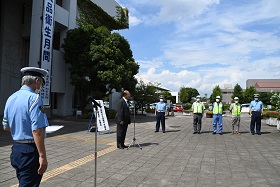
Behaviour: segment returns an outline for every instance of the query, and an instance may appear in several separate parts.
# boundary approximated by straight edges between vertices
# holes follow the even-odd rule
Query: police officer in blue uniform
[[[167,114],[167,105],[164,101],[164,97],[162,96],[160,96],[160,102],[157,103],[155,107],[155,114],[157,122],[156,123],[156,128],[155,132],[159,132],[160,124],[161,121],[162,128],[162,132],[165,133],[165,117]]]
[[[259,100],[259,94],[254,94],[254,100],[252,101],[251,102],[249,106],[249,111],[251,119],[250,130],[252,135],[256,134],[255,133],[255,125],[256,127],[256,133],[259,135],[261,135],[261,118],[263,114],[263,105],[262,101]]]
[[[26,67],[21,69],[23,75],[22,82],[22,87],[16,92],[11,95],[8,99],[5,106],[3,120],[2,122],[4,130],[10,132],[14,141],[12,148],[12,152],[10,157],[11,165],[15,168],[20,187],[26,186],[31,187],[39,186],[44,172],[46,171],[48,165],[44,140],[45,138],[45,129],[48,125],[47,117],[43,111],[43,102],[38,93],[45,83],[44,77],[48,74],[48,71],[40,68],[32,67]]]

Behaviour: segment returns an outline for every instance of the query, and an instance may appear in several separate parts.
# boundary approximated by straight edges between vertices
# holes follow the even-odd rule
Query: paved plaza
[[[202,134],[193,134],[192,117],[177,112],[174,116],[168,116],[166,120],[167,129],[166,133],[159,132],[155,134],[155,117],[150,117],[139,115],[135,116],[136,141],[142,148],[141,150],[137,144],[128,149],[116,149],[116,126],[114,121],[110,119],[110,133],[102,132],[98,135],[97,148],[97,187],[146,187],[162,186],[175,187],[195,186],[199,187],[206,186],[234,186],[238,187],[257,186],[280,186],[280,134],[275,127],[267,126],[262,121],[262,135],[251,135],[249,131],[250,118],[246,116],[241,119],[241,135],[231,135],[230,117],[224,116],[223,121],[224,135],[212,135],[212,118],[203,118]],[[65,118],[50,119],[50,125],[64,125],[62,129],[48,135],[46,141],[47,155],[49,166],[43,177],[41,187],[90,187],[94,186],[95,161],[94,157],[95,143],[95,133],[87,131],[89,120],[85,120],[69,117]],[[0,187],[18,186],[15,171],[10,164],[10,157],[12,141],[9,133],[5,133],[1,129],[0,134]],[[126,139],[127,146],[133,139],[133,122],[128,128]]]

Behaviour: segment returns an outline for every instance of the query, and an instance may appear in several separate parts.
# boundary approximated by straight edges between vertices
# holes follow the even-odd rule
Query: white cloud
[[[132,15],[130,15],[129,18],[129,26],[132,27],[130,26],[135,26],[141,23],[141,20],[136,17]]]
[[[194,1],[192,0],[144,0],[138,1],[134,0],[126,1],[122,1],[128,4],[131,14],[131,26],[137,25],[138,30],[142,27],[153,29],[160,31],[159,26],[162,29],[168,25],[170,32],[168,36],[164,37],[164,41],[157,41],[162,44],[159,49],[152,46],[146,46],[152,51],[161,51],[162,55],[147,58],[145,54],[139,54],[136,58],[140,65],[140,75],[151,81],[161,83],[161,85],[175,91],[179,91],[180,87],[194,87],[202,94],[206,93],[210,94],[215,86],[218,85],[223,88],[225,84],[230,84],[234,87],[236,83],[245,88],[246,80],[254,78],[279,78],[280,74],[280,40],[279,36],[280,30],[280,11],[278,11],[280,4],[280,0],[233,1],[205,0]],[[150,33],[143,33],[143,38]]]
[[[140,68],[147,69],[154,68],[152,69],[157,68],[158,68],[162,66],[163,64],[163,62],[162,61],[154,60],[145,60],[147,61],[143,60],[136,60],[137,62],[140,66]]]

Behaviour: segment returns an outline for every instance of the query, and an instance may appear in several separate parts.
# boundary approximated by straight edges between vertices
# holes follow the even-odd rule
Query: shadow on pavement
[[[142,147],[150,146],[157,145],[159,144],[157,143],[140,143],[142,144],[138,144]]]
[[[170,126],[168,127],[175,128],[180,128],[182,126]]]
[[[270,134],[272,132],[261,132],[261,134]]]
[[[177,129],[179,130],[166,130],[166,133],[171,132],[177,132],[182,130]]]

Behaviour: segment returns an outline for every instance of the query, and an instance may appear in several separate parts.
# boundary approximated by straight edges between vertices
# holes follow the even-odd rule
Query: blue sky
[[[233,88],[237,83],[243,88],[245,88],[247,79],[280,79],[280,0],[116,0],[120,5],[129,9],[130,28],[125,30],[117,31],[129,41],[133,55],[135,60],[140,66],[138,75],[151,81],[159,83],[163,86],[174,91],[179,91],[182,86],[196,88],[201,95],[208,94],[208,97],[212,92],[213,88],[218,84],[223,89],[225,84],[231,84]]]

